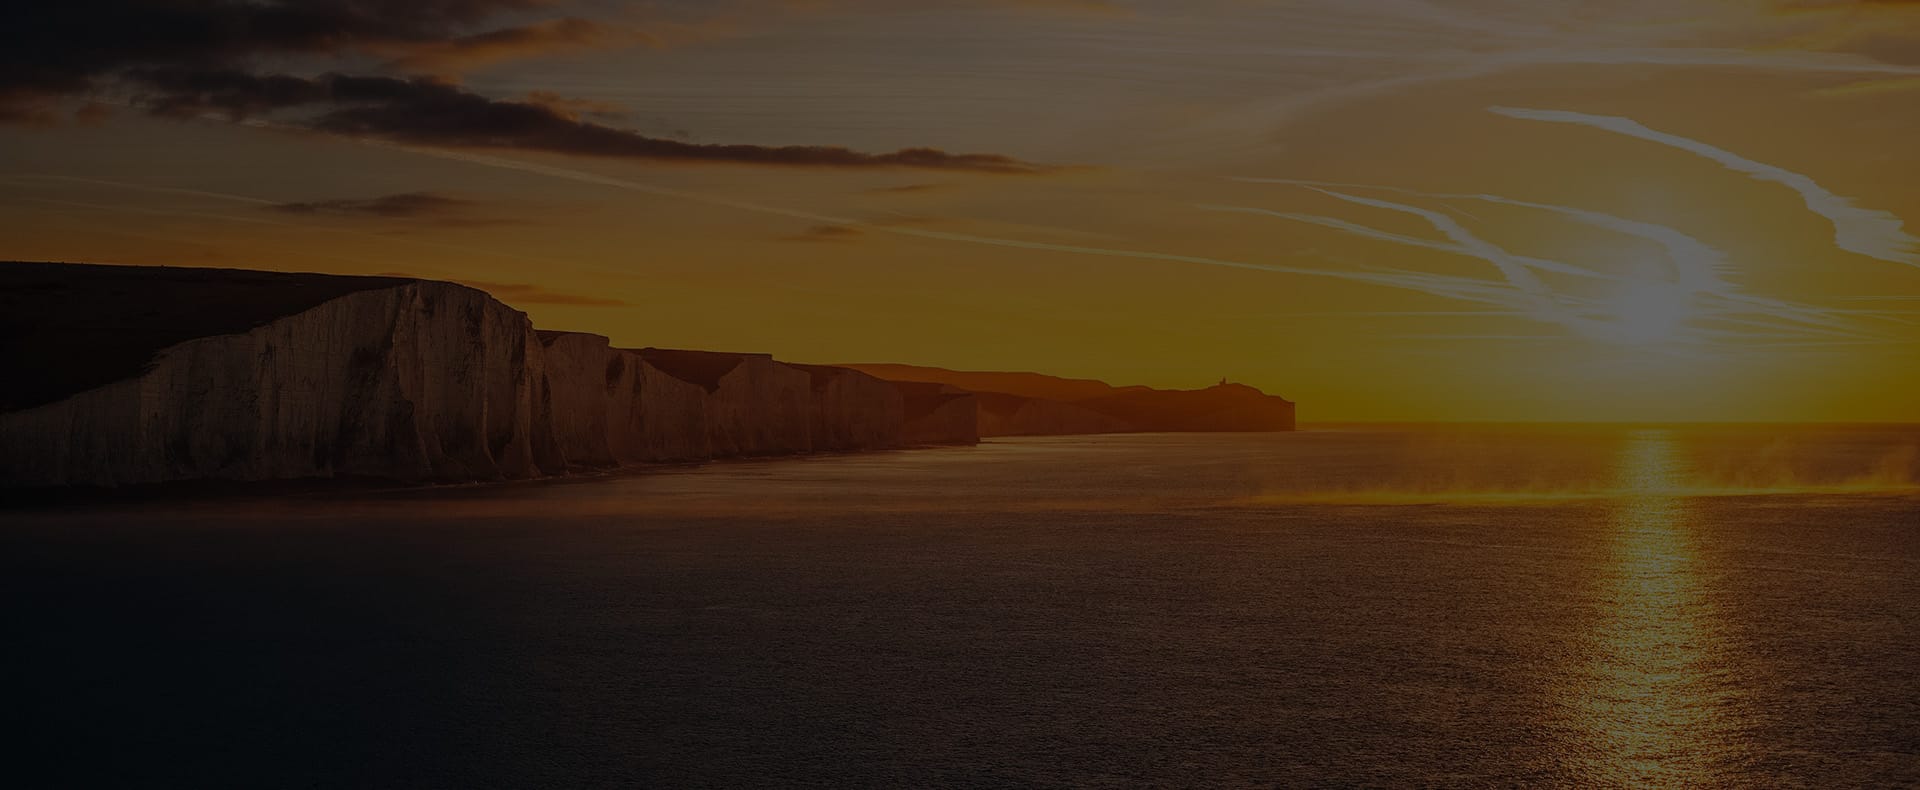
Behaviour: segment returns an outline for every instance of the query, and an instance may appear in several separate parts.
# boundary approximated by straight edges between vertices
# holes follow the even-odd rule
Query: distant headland
[[[0,385],[0,488],[119,486],[202,480],[249,481],[354,478],[426,483],[525,479],[651,463],[970,444],[982,437],[1152,431],[1285,431],[1294,429],[1294,403],[1239,384],[1175,392],[1023,373],[974,373],[892,364],[814,365],[784,363],[763,354],[616,347],[599,335],[536,330],[524,314],[469,286],[427,280],[196,268],[46,263],[0,263],[0,361],[11,374]]]

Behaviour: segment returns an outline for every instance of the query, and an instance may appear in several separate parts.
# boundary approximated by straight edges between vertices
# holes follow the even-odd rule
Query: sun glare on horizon
[[[1693,314],[1693,296],[1675,284],[1649,278],[1631,278],[1619,284],[1606,306],[1619,342],[1629,345],[1647,346],[1672,342],[1680,338]]]

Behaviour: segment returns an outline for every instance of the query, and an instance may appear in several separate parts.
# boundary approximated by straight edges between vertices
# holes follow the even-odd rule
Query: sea
[[[418,489],[317,488],[31,504],[0,510],[0,582],[10,787],[896,788],[959,787],[1920,787],[1920,428],[1891,426],[1320,426],[1290,434],[1132,435],[998,439],[970,447],[716,463],[531,483]]]

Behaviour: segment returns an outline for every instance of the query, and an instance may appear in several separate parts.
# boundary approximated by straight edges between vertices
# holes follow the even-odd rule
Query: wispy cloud
[[[1464,200],[1549,212],[1581,224],[1653,243],[1662,249],[1674,269],[1675,284],[1686,291],[1708,295],[1727,302],[1740,309],[1759,311],[1774,318],[1811,326],[1836,327],[1845,324],[1836,317],[1837,311],[1742,293],[1724,278],[1731,266],[1724,252],[1676,228],[1588,209],[1479,193],[1436,193],[1397,187],[1279,178],[1235,178],[1243,182],[1331,188],[1377,190],[1429,199]],[[1467,250],[1423,239],[1396,236],[1331,218],[1239,208],[1234,210],[1263,213],[1331,227],[1348,227],[1361,236],[1465,254]],[[1620,276],[1557,261],[1527,257],[1516,258],[1536,270],[1600,279],[1620,280]]]
[[[855,241],[865,235],[859,228],[837,224],[816,224],[797,234],[781,237],[782,241],[813,243],[843,243]]]
[[[1258,215],[1287,220],[1336,230],[1358,237],[1410,247],[1468,256],[1477,257],[1473,250],[1460,244],[1399,234],[1330,216],[1292,212],[1285,212],[1253,207],[1200,204],[1198,208],[1209,211]],[[1588,268],[1553,260],[1514,254],[1511,259],[1531,269],[1582,278],[1613,279],[1610,275]],[[1283,182],[1277,179],[1264,179],[1273,182]]]
[[[1688,313],[1715,324],[1752,326],[1802,335],[1861,338],[1839,311],[1744,294],[1720,276],[1728,264],[1723,252],[1675,228],[1580,208],[1483,194],[1437,193],[1395,187],[1275,178],[1236,178],[1240,181],[1296,186],[1347,202],[1421,217],[1447,237],[1447,241],[1408,236],[1333,217],[1232,206],[1201,206],[1205,209],[1269,216],[1337,230],[1360,238],[1472,257],[1493,263],[1502,272],[1504,292],[1462,291],[1450,284],[1436,283],[1433,293],[1459,299],[1520,305],[1524,316],[1552,323],[1593,339],[1636,342],[1644,339],[1632,316],[1617,314],[1624,305],[1556,292],[1532,274],[1515,277],[1516,266],[1542,272],[1560,272],[1632,286],[1643,291],[1637,298],[1657,298],[1692,303]],[[1352,190],[1373,190],[1443,201],[1468,200],[1553,213],[1574,222],[1655,243],[1662,248],[1673,267],[1671,283],[1648,279],[1644,273],[1630,276],[1597,270],[1561,261],[1516,255],[1478,237],[1444,213],[1405,204],[1357,197]],[[1713,329],[1697,327],[1691,331],[1693,342],[1720,337]]]
[[[1539,277],[1507,250],[1481,238],[1447,214],[1415,206],[1359,196],[1322,188],[1314,188],[1319,192],[1335,199],[1358,205],[1406,214],[1420,218],[1467,253],[1494,266],[1509,285],[1523,295],[1532,315],[1539,319],[1560,324],[1570,329],[1590,331],[1585,321],[1569,312],[1555,300],[1552,292]]]
[[[1853,98],[1912,92],[1920,89],[1920,77],[1904,77],[1900,78],[1859,81],[1813,91],[1813,95],[1827,98]]]
[[[1329,279],[1420,293],[1533,317],[1592,339],[1631,341],[1634,328],[1609,311],[1618,305],[1594,296],[1554,292],[1540,284],[1534,271],[1557,271],[1598,280],[1622,279],[1569,263],[1518,255],[1480,237],[1444,213],[1347,194],[1331,195],[1350,203],[1412,213],[1425,219],[1448,239],[1438,242],[1399,235],[1398,239],[1431,249],[1468,254],[1496,263],[1500,278],[1486,279],[1367,265],[1344,268],[1322,268],[1120,247],[1064,244],[874,221],[659,185],[611,175],[478,153],[365,139],[367,144],[404,150],[423,155],[636,192],[674,200],[805,221],[813,225],[845,227],[870,235],[887,235],[1031,251],[1195,265]],[[1746,312],[1766,319],[1768,311],[1734,304],[1709,318],[1736,318]],[[1677,246],[1685,246],[1677,231],[1663,232],[1650,225],[1638,230]],[[1678,347],[1698,347],[1709,343],[1707,332],[1691,332],[1674,344]],[[1383,241],[1396,235],[1328,217],[1349,232],[1379,234]],[[1850,338],[1857,336],[1838,328],[1829,330],[1804,327],[1805,333]],[[1558,207],[1569,214],[1599,221],[1599,213]],[[1716,257],[1703,246],[1695,252],[1710,260]],[[1671,286],[1684,295],[1687,291],[1676,283]]]
[[[1781,184],[1797,192],[1810,210],[1831,221],[1835,229],[1835,242],[1841,249],[1885,261],[1920,266],[1920,240],[1906,232],[1902,220],[1889,212],[1859,207],[1853,199],[1839,195],[1825,188],[1808,176],[1751,159],[1700,141],[1655,130],[1629,118],[1563,111],[1500,107],[1491,107],[1490,112],[1517,119],[1584,126],[1657,143],[1698,155],[1757,180]]]
[[[1372,189],[1425,198],[1464,200],[1549,212],[1589,226],[1653,242],[1664,250],[1673,263],[1677,281],[1686,288],[1703,291],[1725,291],[1728,287],[1721,278],[1727,263],[1725,254],[1700,240],[1669,226],[1635,220],[1597,211],[1555,204],[1522,200],[1482,193],[1437,193],[1394,187],[1292,179],[1260,178],[1237,178],[1238,181],[1343,189]],[[1569,266],[1565,272],[1604,277],[1595,271]]]
[[[877,235],[890,235],[1001,248],[1191,265],[1332,279],[1514,309],[1526,308],[1513,298],[1513,289],[1500,283],[1445,275],[1390,269],[1340,270],[1236,260],[1216,257],[1123,248],[1063,244],[949,231],[857,219],[674,188],[580,170],[488,155],[371,141],[367,143],[475,165],[534,174],[729,209],[854,228]]]
[[[918,182],[892,186],[872,188],[864,191],[868,194],[913,194],[929,192],[940,190],[949,186],[947,182]]]
[[[574,17],[561,17],[519,26],[410,44],[402,49],[403,54],[394,60],[393,67],[409,71],[436,73],[455,73],[503,61],[558,54],[642,45],[655,47],[661,43],[658,38],[628,27],[611,26],[600,22]]]
[[[445,243],[372,232],[352,227],[337,227],[295,220],[292,216],[285,219],[267,219],[256,214],[241,215],[215,212],[191,211],[177,208],[159,209],[121,204],[79,204],[95,209],[170,216],[189,216],[226,222],[283,227],[318,233],[345,235],[378,240],[385,244],[449,251],[543,266],[563,265],[550,258],[522,255],[497,249]],[[104,179],[45,174],[0,174],[0,180],[18,183],[70,184],[242,204],[281,214],[289,213],[275,209],[288,204],[253,196]],[[365,262],[358,259],[350,259],[357,263]]]
[[[1856,55],[1790,50],[1765,51],[1702,47],[1675,47],[1653,44],[1633,46],[1591,46],[1578,40],[1519,42],[1482,54],[1424,47],[1417,38],[1378,51],[1313,48],[1278,48],[1270,55],[1293,57],[1309,63],[1334,57],[1378,63],[1383,75],[1365,79],[1342,79],[1302,90],[1280,92],[1276,98],[1259,100],[1195,126],[1199,130],[1242,137],[1247,145],[1266,145],[1275,129],[1333,107],[1368,99],[1409,92],[1431,85],[1461,82],[1542,68],[1566,66],[1692,69],[1732,69],[1762,73],[1900,78],[1920,77],[1920,65],[1891,64]]]
[[[499,224],[507,220],[472,215],[480,205],[474,201],[433,192],[407,192],[367,198],[330,199],[272,204],[266,207],[279,213],[398,220],[427,220],[442,224],[464,226]]]

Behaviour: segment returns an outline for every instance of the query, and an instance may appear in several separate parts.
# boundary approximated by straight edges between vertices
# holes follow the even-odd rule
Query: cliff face
[[[389,278],[346,278],[221,270],[0,264],[1,301],[13,308],[0,341],[8,369],[30,371],[0,386],[0,487],[111,486],[203,479],[244,480],[356,477],[422,482],[506,480],[650,462],[901,447],[910,440],[905,398],[891,383],[841,368],[784,365],[765,355],[615,348],[600,335],[534,331],[526,317],[477,290],[451,284]],[[949,411],[928,407],[916,443],[947,443],[977,440]],[[60,349],[58,361],[36,342]]]
[[[631,407],[641,426],[640,435],[632,442],[631,461],[644,462],[703,460],[723,456],[713,441],[710,423],[711,396],[706,388],[671,375],[650,364],[639,351],[619,349],[609,364],[609,370],[617,366],[636,379],[639,395]]]
[[[531,477],[564,469],[565,458],[550,429],[552,414],[543,356],[526,317],[476,290],[449,284],[405,281],[403,285],[351,292],[244,332],[192,339],[159,351],[139,374],[32,408],[0,415],[0,478],[14,485],[119,485],[197,479],[259,480],[314,477],[365,476],[414,481],[496,480]]]
[[[605,337],[576,333],[540,332],[555,400],[555,430],[570,462],[577,467],[606,467],[645,462],[895,448],[904,445],[904,411],[899,393],[889,384],[856,371],[820,366],[785,365],[765,355],[655,349],[612,349]]]
[[[534,330],[525,315],[465,286],[417,280],[168,268],[0,263],[0,367],[15,374],[0,380],[0,487],[111,486],[203,479],[246,480],[357,477],[433,483],[517,479],[650,462],[974,443],[983,435],[1038,435],[1135,431],[1291,430],[1294,404],[1235,384],[1194,391],[1164,391],[1026,374],[967,373],[881,365],[913,380],[892,381],[845,367],[783,364],[764,354],[613,348],[605,336]],[[1020,392],[973,392],[944,379],[1007,387]]]
[[[623,452],[640,430],[637,378],[617,361],[606,337],[589,334],[541,331],[537,334],[542,346],[552,406],[554,437],[570,468],[608,468],[623,462]]]
[[[970,444],[979,441],[978,405],[973,394],[952,386],[913,382],[891,382],[903,399],[905,419],[903,439],[910,445]]]
[[[810,423],[813,448],[817,451],[843,451],[903,447],[906,443],[905,401],[898,389],[887,382],[867,374],[849,369],[814,365],[792,366],[808,374],[811,382]]]
[[[812,378],[807,373],[773,360],[769,355],[654,349],[640,349],[638,356],[652,367],[682,381],[706,390],[704,426],[715,457],[783,455],[811,451],[811,406]]]
[[[1055,435],[1124,432],[1257,432],[1290,431],[1296,428],[1296,404],[1248,386],[1226,383],[1200,390],[1161,390],[1144,387],[1114,387],[1098,381],[1058,378],[1039,374],[962,371],[893,364],[858,364],[846,366],[892,380],[923,385],[945,385],[976,393],[979,408],[978,423],[981,436]]]
[[[717,457],[708,426],[708,394],[703,388],[674,377],[650,365],[637,351],[611,348],[608,338],[592,334],[542,331],[538,333],[546,356],[548,376],[554,396],[555,434],[572,468],[606,468],[645,462],[702,460]]]
[[[1034,436],[1092,434],[1126,432],[1133,430],[1133,426],[1124,420],[1073,404],[998,393],[975,393],[979,406],[979,431],[981,436]]]
[[[1104,398],[1078,402],[1079,406],[1122,420],[1138,431],[1171,432],[1288,431],[1296,428],[1295,403],[1267,395],[1254,388],[1236,384],[1221,384],[1202,390],[1178,391],[1157,390],[1143,387],[1123,388]]]

